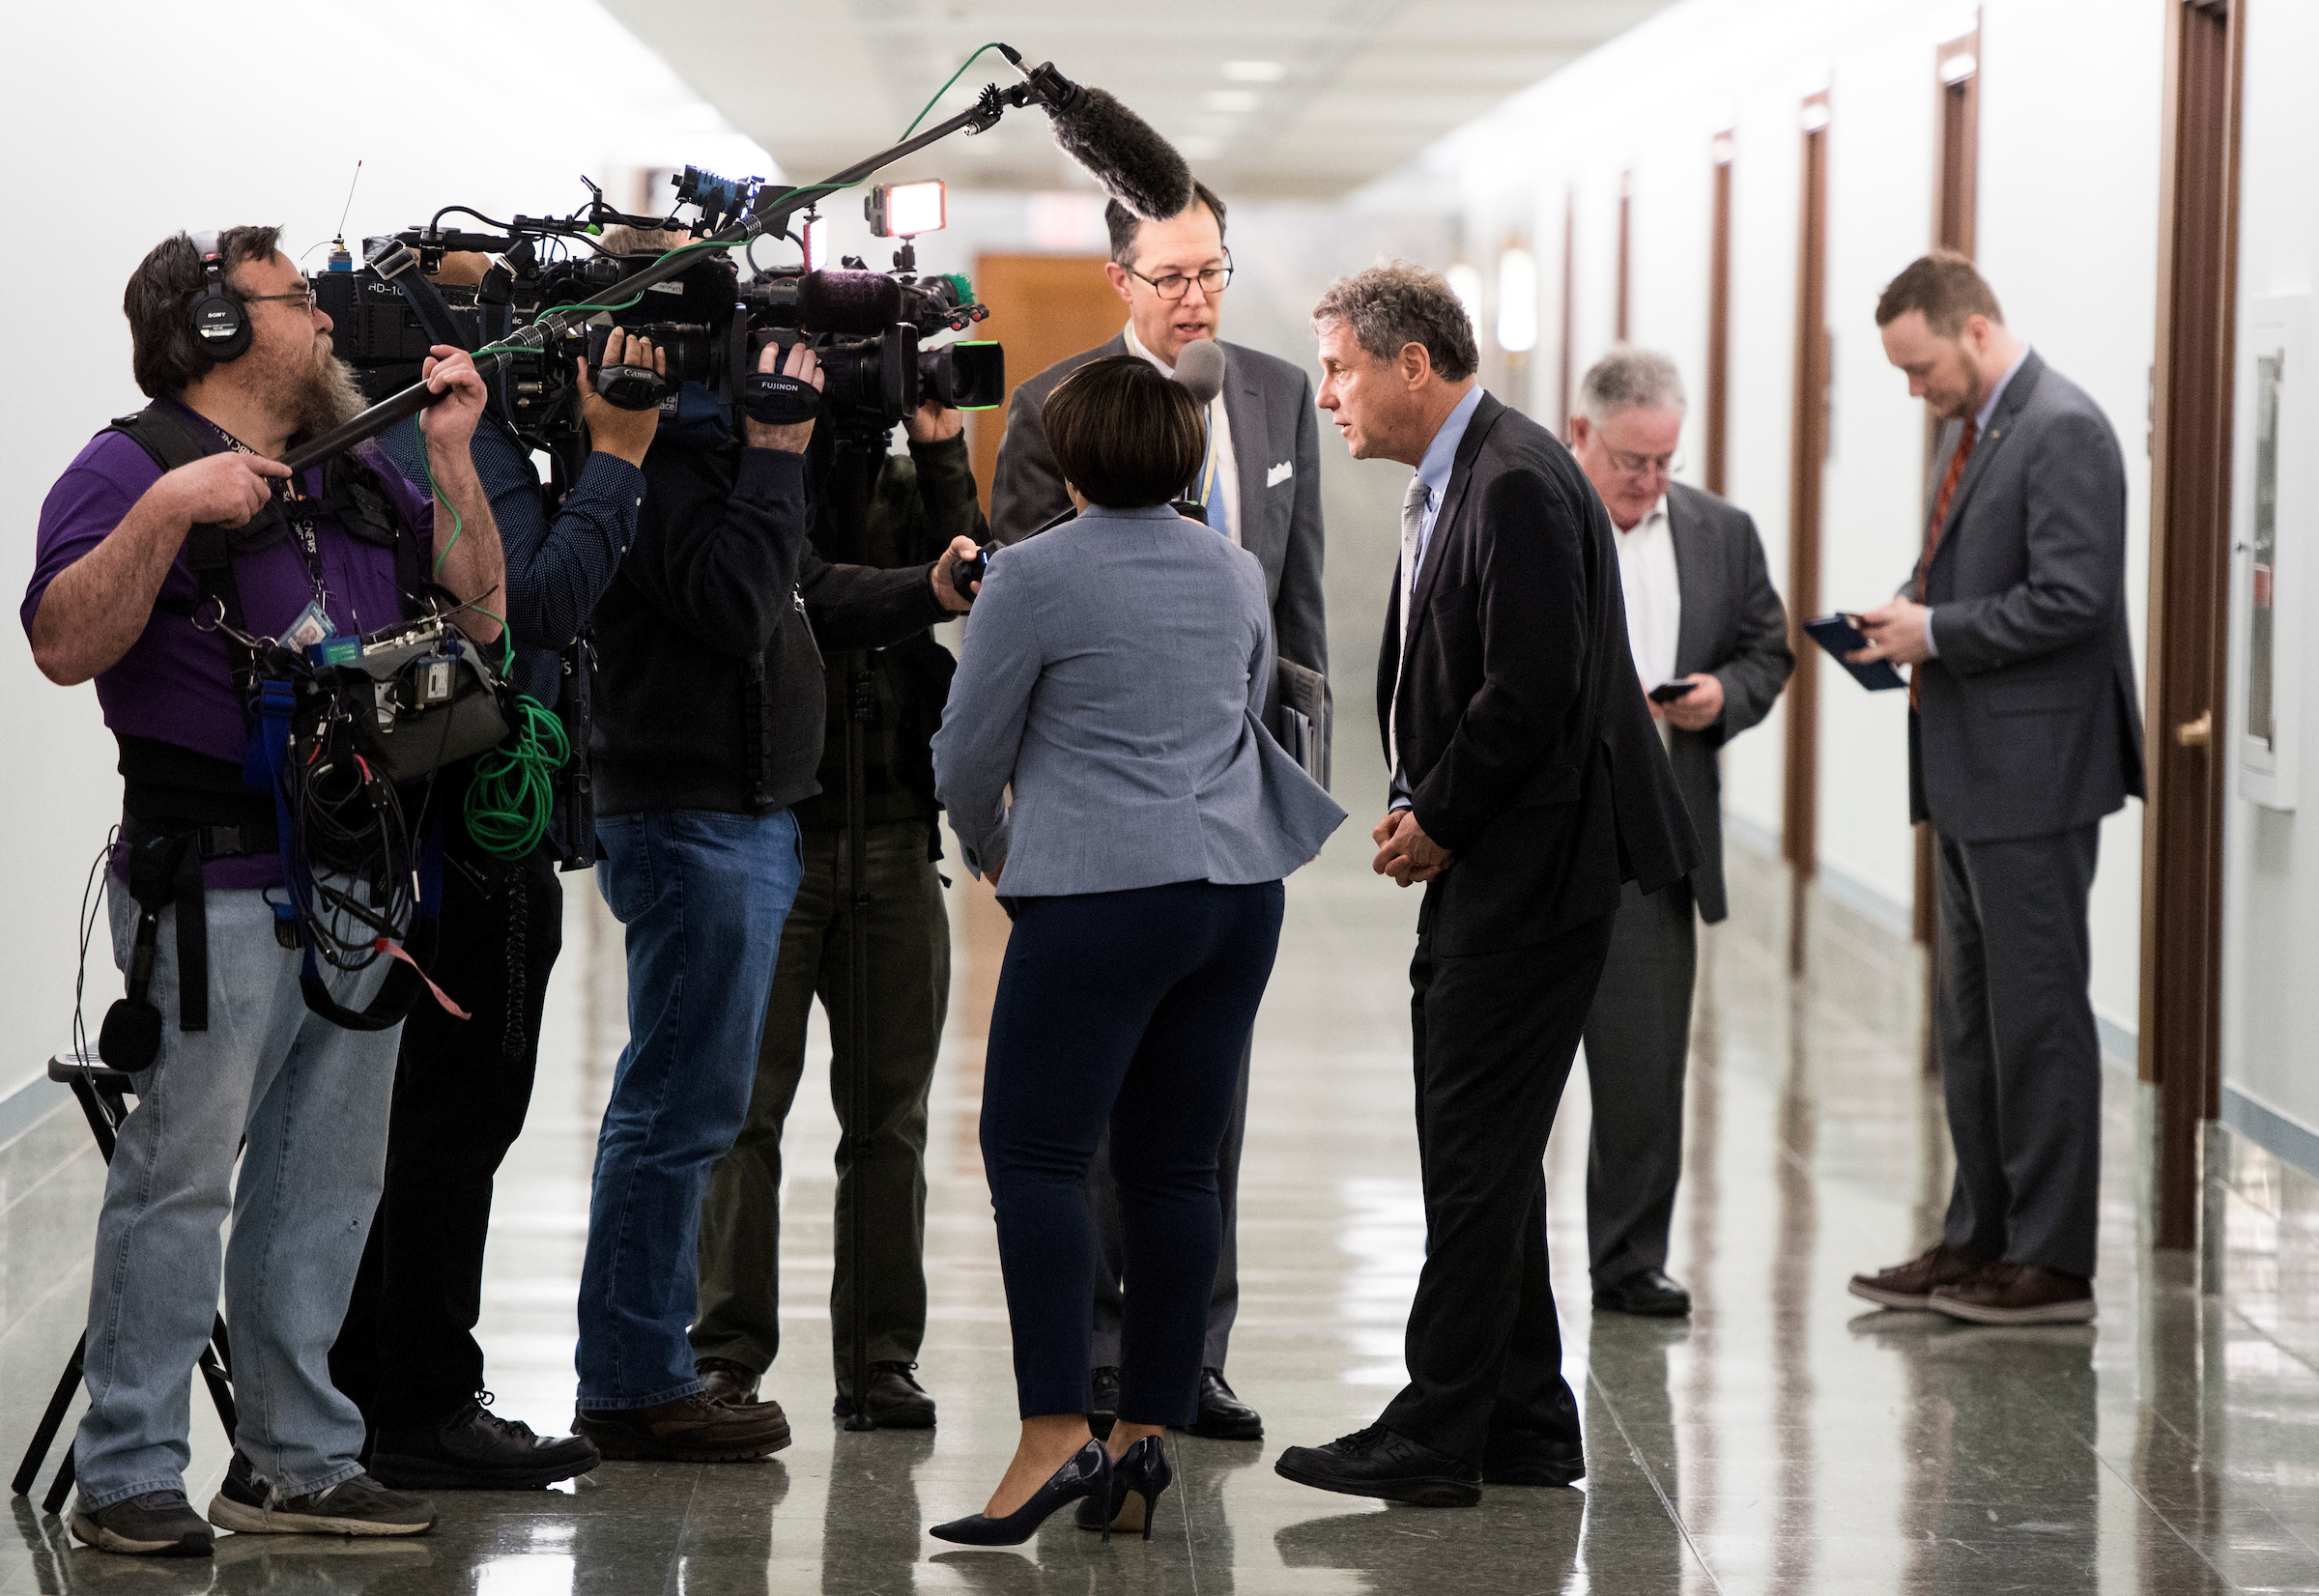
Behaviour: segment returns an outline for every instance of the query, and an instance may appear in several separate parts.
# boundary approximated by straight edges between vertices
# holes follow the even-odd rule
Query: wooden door
[[[1625,344],[1630,338],[1630,247],[1632,173],[1621,173],[1618,212],[1616,264],[1615,339]]]
[[[1791,457],[1789,606],[1790,645],[1797,663],[1788,690],[1782,849],[1790,870],[1790,967],[1799,974],[1806,964],[1808,890],[1817,870],[1818,647],[1801,631],[1802,622],[1818,614],[1823,478],[1829,440],[1829,345],[1825,324],[1828,95],[1823,90],[1803,101]]]
[[[992,311],[973,335],[998,341],[1004,347],[1008,399],[1020,383],[1064,358],[1105,342],[1127,324],[1127,307],[1105,278],[1102,256],[1013,255],[984,254],[978,258],[974,283],[978,299]],[[972,416],[972,455],[977,485],[987,507],[1007,413],[1004,406]]]
[[[1570,436],[1569,422],[1574,401],[1574,351],[1575,190],[1566,192],[1562,234],[1558,389],[1558,435],[1567,442]]]
[[[2159,299],[2153,416],[2146,748],[2149,786],[2144,831],[2139,1050],[2141,1078],[2158,1087],[2157,1245],[2168,1249],[2197,1244],[2203,1126],[2219,1116],[2222,844],[2225,800],[2219,723],[2226,698],[2235,297],[2243,0],[2175,0],[2168,19],[2162,148]]]
[[[1935,52],[1936,169],[1932,235],[1934,247],[1974,255],[1977,211],[1977,152],[1979,39],[1978,29],[1938,45]],[[1920,1054],[1925,1074],[1937,1075],[1941,1071],[1936,1003],[1938,980],[1937,903],[1932,825],[1920,821],[1914,828],[1915,860],[1912,926],[1915,940],[1927,947],[1925,1012]],[[1928,412],[1926,433],[1926,476],[1935,448],[1940,422]]]
[[[1728,132],[1716,135],[1711,146],[1713,163],[1709,258],[1709,296],[1705,371],[1703,465],[1705,489],[1720,497],[1726,494],[1729,382],[1732,135]]]

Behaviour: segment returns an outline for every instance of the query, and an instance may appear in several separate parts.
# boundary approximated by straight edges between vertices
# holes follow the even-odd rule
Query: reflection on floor
[[[1404,969],[1416,901],[1368,876],[1360,840],[1347,836],[1293,885],[1281,962],[1262,1022],[1242,1209],[1245,1303],[1230,1371],[1270,1428],[1263,1445],[1177,1440],[1178,1481],[1153,1543],[1101,1546],[1061,1519],[1019,1552],[945,1551],[923,1526],[979,1507],[1013,1441],[1007,1332],[975,1134],[981,1038],[1004,920],[961,887],[959,1013],[936,1097],[930,1233],[932,1320],[921,1376],[943,1405],[937,1433],[845,1435],[826,1419],[831,1183],[816,1152],[835,1141],[826,1103],[800,1104],[786,1239],[789,1341],[768,1389],[790,1408],[797,1443],[766,1465],[702,1468],[614,1464],[564,1492],[445,1496],[442,1528],[414,1543],[225,1541],[214,1565],[153,1565],[88,1553],[18,1498],[14,1538],[0,1533],[0,1593],[124,1589],[575,1596],[582,1592],[1683,1592],[2319,1590],[2319,1375],[2136,1245],[2131,1081],[2112,1080],[2099,1326],[1999,1332],[1869,1311],[1842,1290],[1849,1272],[1911,1253],[1945,1185],[1944,1144],[1905,1024],[1862,1017],[1880,1006],[1785,978],[1775,937],[1730,926],[1708,937],[1674,1268],[1700,1304],[1688,1325],[1589,1316],[1583,1268],[1584,1087],[1576,1085],[1549,1158],[1571,1378],[1583,1397],[1592,1472],[1582,1491],[1490,1490],[1478,1510],[1430,1513],[1323,1496],[1277,1479],[1269,1464],[1283,1443],[1325,1439],[1365,1423],[1400,1381],[1399,1331],[1423,1240],[1409,1110]],[[535,1113],[501,1184],[483,1329],[501,1411],[558,1430],[571,1412],[572,1311],[593,1126],[621,1032],[617,937],[580,882]],[[78,1328],[94,1177],[85,1156],[12,1189],[0,1155],[0,1433],[12,1460]],[[215,1423],[198,1413],[192,1485],[203,1501],[226,1462]]]

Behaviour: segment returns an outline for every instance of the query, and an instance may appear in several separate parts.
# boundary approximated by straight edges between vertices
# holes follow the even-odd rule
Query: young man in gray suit
[[[1187,497],[1204,501],[1210,527],[1256,556],[1265,578],[1278,658],[1327,677],[1327,646],[1322,589],[1323,537],[1316,413],[1309,378],[1299,366],[1217,337],[1221,298],[1234,269],[1224,242],[1225,205],[1202,184],[1190,208],[1162,222],[1144,221],[1114,201],[1105,209],[1112,249],[1106,276],[1128,308],[1129,322],[1118,337],[1058,362],[1018,385],[1013,397],[993,481],[990,521],[998,542],[1018,544],[1072,507],[1044,430],[1043,406],[1066,376],[1099,357],[1135,354],[1170,375],[1181,350],[1195,339],[1215,338],[1226,356],[1224,386],[1209,410],[1211,445],[1198,481],[1187,485]],[[1235,1395],[1222,1374],[1238,1302],[1236,1230],[1237,1177],[1245,1126],[1247,1060],[1244,1058],[1236,1106],[1219,1155],[1218,1183],[1223,1217],[1223,1244],[1212,1302],[1197,1421],[1190,1432],[1213,1439],[1255,1440],[1263,1437],[1261,1416]],[[1110,1411],[1117,1388],[1121,1318],[1121,1242],[1106,1149],[1090,1164],[1089,1194],[1096,1212],[1097,1258],[1090,1411],[1100,1418]]]
[[[1927,1308],[1986,1325],[2091,1321],[2100,1161],[2101,1063],[2089,996],[2088,903],[2102,818],[2144,791],[2140,721],[2125,608],[2126,478],[2116,436],[2099,406],[2007,329],[1995,297],[1966,258],[1943,251],[1916,261],[1885,289],[1875,312],[1887,356],[1945,424],[1936,453],[1924,549],[1901,596],[1860,618],[1871,646],[1857,655],[1909,665],[1911,814],[1935,828],[1940,977],[1936,1007],[1957,1173],[1942,1240],[1915,1261],[1850,1282],[1852,1294],[1892,1308]]]
[[[1686,878],[1646,897],[1632,881],[1624,889],[1602,979],[1584,1031],[1593,1114],[1588,1178],[1588,1220],[1594,1306],[1659,1318],[1688,1314],[1690,1294],[1666,1274],[1670,1221],[1680,1170],[1685,1064],[1695,978],[1697,916],[1712,926],[1727,917],[1721,848],[1719,749],[1767,715],[1793,668],[1784,607],[1770,581],[1762,546],[1750,516],[1719,498],[1670,479],[1687,404],[1677,368],[1665,355],[1620,346],[1587,372],[1571,425],[1573,454],[1602,499],[1614,528],[1633,663],[1668,750],[1675,777],[1701,845],[1701,865]]]

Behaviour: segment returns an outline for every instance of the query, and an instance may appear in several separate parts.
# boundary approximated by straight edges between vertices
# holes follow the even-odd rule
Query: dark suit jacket
[[[2046,836],[2096,820],[2144,793],[2140,716],[2125,612],[2126,478],[2116,435],[2095,401],[2031,352],[2014,376],[1961,478],[1925,585],[1938,657],[1924,664],[1911,742],[1911,816],[1964,841]],[[1937,487],[1962,429],[1955,422],[1946,427],[1930,480]]]
[[[1681,605],[1675,670],[1677,676],[1712,672],[1723,686],[1725,708],[1718,722],[1698,732],[1669,727],[1668,751],[1675,783],[1701,844],[1701,862],[1689,877],[1696,903],[1706,924],[1720,923],[1728,914],[1720,820],[1719,749],[1730,738],[1758,725],[1768,712],[1794,668],[1784,607],[1770,581],[1762,546],[1750,515],[1713,495],[1679,483],[1668,488],[1670,532],[1674,547]]]
[[[1485,393],[1461,440],[1412,603],[1406,668],[1402,664],[1399,571],[1388,611],[1377,690],[1381,733],[1394,713],[1416,816],[1428,835],[1458,857],[1429,887],[1419,922],[1443,956],[1496,952],[1544,941],[1616,907],[1627,878],[1652,892],[1689,873],[1700,860],[1696,841],[1632,664],[1613,528],[1597,495],[1566,449],[1545,430]]]
[[[1322,585],[1323,537],[1317,422],[1310,381],[1301,369],[1274,356],[1218,340],[1226,356],[1224,397],[1239,478],[1240,543],[1257,558],[1265,576],[1278,657],[1327,674],[1327,644]],[[1128,354],[1124,333],[1102,345],[1068,357],[1020,384],[1013,397],[993,481],[990,521],[999,542],[1016,544],[1071,506],[1044,431],[1043,404],[1066,376],[1096,358]]]

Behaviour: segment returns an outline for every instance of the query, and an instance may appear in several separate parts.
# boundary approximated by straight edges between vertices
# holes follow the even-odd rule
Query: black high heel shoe
[[[1158,1499],[1172,1482],[1172,1470],[1166,1459],[1162,1438],[1146,1436],[1132,1443],[1113,1465],[1109,1490],[1104,1496],[1082,1498],[1075,1522],[1080,1529],[1137,1533],[1146,1541],[1151,1540]]]
[[[979,1514],[931,1526],[929,1532],[937,1538],[963,1545],[998,1547],[1018,1545],[1028,1540],[1050,1515],[1066,1504],[1084,1498],[1109,1500],[1113,1468],[1102,1443],[1091,1439],[1046,1480],[1020,1508],[1004,1518],[994,1519]]]

